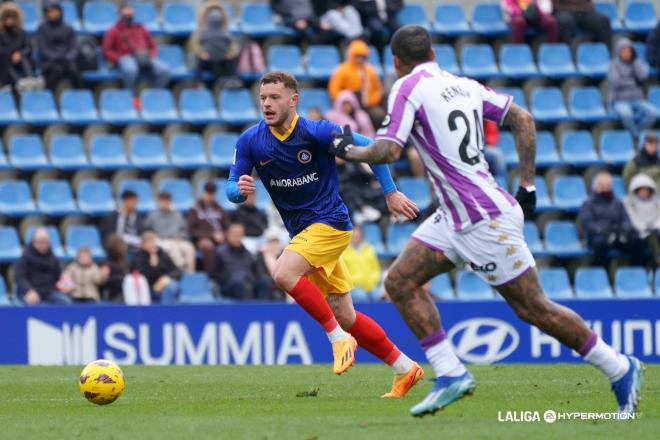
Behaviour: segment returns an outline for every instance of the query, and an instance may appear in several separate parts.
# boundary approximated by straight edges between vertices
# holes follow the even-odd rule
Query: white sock
[[[444,376],[456,377],[464,374],[467,370],[455,354],[448,340],[445,339],[441,342],[432,346],[424,351],[429,362],[435,371],[437,377]]]
[[[605,376],[613,383],[625,375],[629,369],[630,363],[627,357],[615,351],[599,337],[593,348],[584,357],[585,361],[593,365],[597,368],[602,371]]]
[[[402,352],[398,357],[391,365],[393,369],[395,374],[404,374],[408,372],[412,368],[414,363],[408,356]]]
[[[348,337],[348,335],[337,323],[337,326],[330,332],[326,333],[328,337],[330,342],[333,343],[346,338]]]

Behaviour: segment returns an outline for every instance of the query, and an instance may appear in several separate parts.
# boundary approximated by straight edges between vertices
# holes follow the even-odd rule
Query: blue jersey
[[[294,236],[313,223],[322,223],[339,230],[351,230],[352,226],[348,210],[340,196],[335,157],[327,153],[335,131],[341,132],[341,127],[327,121],[312,121],[296,116],[287,132],[281,135],[270,128],[263,120],[246,130],[239,138],[236,145],[235,156],[227,187],[228,198],[236,203],[245,200],[240,196],[236,183],[241,175],[250,175],[254,167],[279,212],[290,235]],[[387,168],[385,177],[381,166],[376,174],[387,194],[395,189]],[[370,143],[367,138],[361,137],[362,144]],[[356,143],[360,136],[355,135]]]

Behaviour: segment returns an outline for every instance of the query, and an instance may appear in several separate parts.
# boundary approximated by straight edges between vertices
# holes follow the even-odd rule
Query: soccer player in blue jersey
[[[265,186],[279,212],[292,239],[278,260],[273,276],[277,284],[324,328],[332,344],[334,360],[333,372],[340,375],[354,364],[354,353],[358,344],[392,367],[395,375],[391,391],[382,397],[401,397],[416,383],[423,378],[423,370],[396,347],[387,337],[383,329],[369,317],[354,310],[350,293],[352,282],[341,255],[350,242],[352,226],[347,208],[339,195],[335,157],[327,153],[335,132],[342,129],[329,121],[312,121],[299,117],[296,111],[298,100],[298,84],[293,76],[285,72],[275,71],[264,75],[260,82],[260,98],[263,120],[245,131],[238,140],[227,186],[227,195],[232,202],[239,203],[255,191],[255,183],[251,175],[254,168]],[[414,203],[397,190],[386,165],[371,166],[383,189],[389,210],[393,215],[414,219],[419,211]],[[371,139],[356,135],[356,143],[367,145]]]

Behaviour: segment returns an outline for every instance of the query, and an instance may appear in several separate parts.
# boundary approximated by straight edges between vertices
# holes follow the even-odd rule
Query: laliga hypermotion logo
[[[448,337],[454,347],[456,353],[463,361],[479,364],[490,364],[506,358],[516,349],[519,343],[519,336],[516,330],[508,323],[498,319],[484,317],[471,319],[460,322],[452,327],[448,333]]]

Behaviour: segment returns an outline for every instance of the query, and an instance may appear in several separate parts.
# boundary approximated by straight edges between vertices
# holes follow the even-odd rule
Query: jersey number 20
[[[453,110],[448,117],[448,125],[450,130],[454,131],[458,129],[457,123],[457,119],[463,119],[466,130],[459,147],[459,154],[462,161],[469,165],[474,165],[480,162],[480,155],[469,156],[468,149],[471,138],[471,125],[468,117],[462,110]],[[479,150],[483,151],[483,131],[477,110],[475,109],[473,112],[476,137],[476,145]]]

